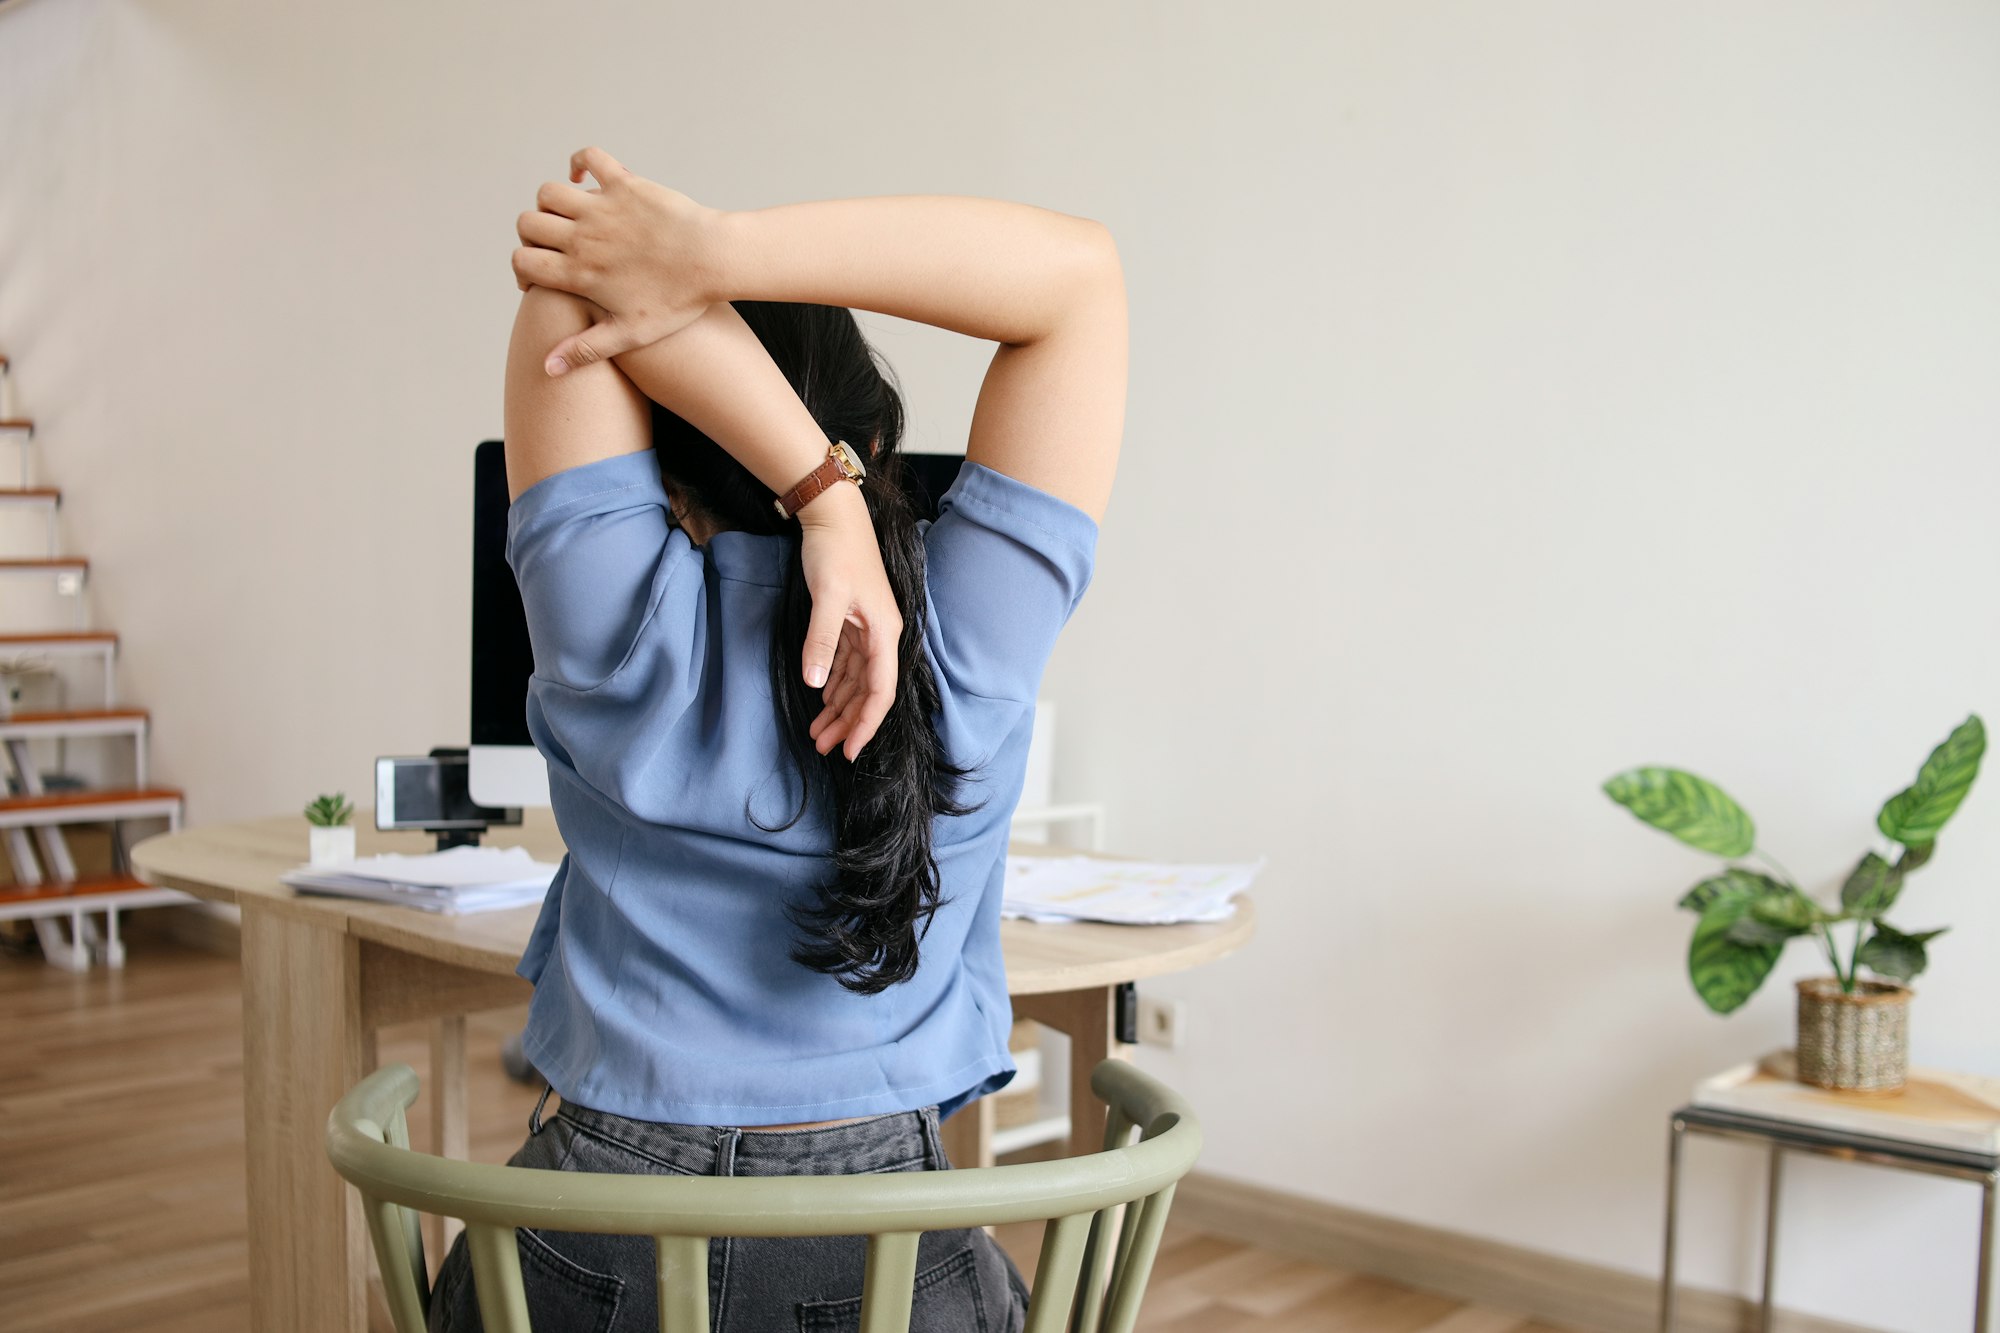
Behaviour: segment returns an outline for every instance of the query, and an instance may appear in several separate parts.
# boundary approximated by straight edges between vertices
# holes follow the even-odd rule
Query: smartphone
[[[375,812],[377,829],[479,829],[494,825],[519,824],[519,809],[482,806],[474,803],[468,791],[469,768],[466,750],[443,751],[427,756],[379,757],[376,762]]]

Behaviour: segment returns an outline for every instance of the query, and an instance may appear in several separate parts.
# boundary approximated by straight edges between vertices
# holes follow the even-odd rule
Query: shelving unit
[[[0,489],[0,511],[39,510],[46,516],[41,554],[0,554],[0,576],[12,587],[48,580],[57,599],[69,604],[72,629],[18,629],[0,633],[0,766],[4,766],[6,789],[0,796],[0,842],[12,867],[14,883],[0,886],[0,920],[33,920],[44,956],[51,965],[80,972],[97,960],[115,969],[125,961],[118,916],[124,910],[192,901],[187,895],[147,883],[132,874],[125,856],[124,827],[131,820],[165,821],[168,828],[179,829],[184,806],[180,791],[149,785],[149,713],[116,705],[117,635],[89,628],[85,592],[91,566],[86,558],[62,555],[57,521],[63,498],[59,488],[31,485],[35,446],[34,422],[13,413],[9,359],[0,355],[0,435],[19,451],[20,486]],[[70,776],[44,773],[34,747],[53,741],[66,756],[70,741],[108,741],[128,744],[133,775],[130,784],[78,785]],[[102,666],[103,700],[98,708],[59,707],[15,711],[16,683],[30,677],[59,678],[62,664],[95,657]],[[68,835],[84,824],[111,826],[110,866],[106,871],[81,873]]]

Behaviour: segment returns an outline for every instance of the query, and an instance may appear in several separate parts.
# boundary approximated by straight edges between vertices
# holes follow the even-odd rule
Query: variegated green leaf
[[[1927,968],[1927,943],[1946,932],[1945,928],[1914,934],[1905,934],[1877,920],[1872,935],[1858,947],[1855,957],[1857,965],[1866,967],[1879,975],[1899,981],[1907,982]]]
[[[1920,846],[1932,842],[1959,807],[1976,778],[1987,742],[1982,720],[1974,713],[1929,755],[1912,785],[1888,799],[1878,816],[1878,827],[1888,838],[1907,846]]]
[[[1665,832],[1698,849],[1729,858],[1748,854],[1755,842],[1754,826],[1748,814],[1718,786],[1683,770],[1659,767],[1640,767],[1616,775],[1603,784],[1606,794],[1646,823]]]
[[[1738,918],[1727,931],[1727,939],[1733,943],[1745,945],[1764,945],[1781,946],[1802,932],[1798,929],[1761,920],[1753,911]]]
[[[1872,851],[1864,856],[1844,883],[1841,896],[1846,915],[1852,918],[1873,919],[1886,913],[1899,895],[1903,882],[1902,871]]]
[[[1764,924],[1784,930],[1793,935],[1809,931],[1834,918],[1807,895],[1790,885],[1780,885],[1777,892],[1768,892],[1751,900],[1749,910],[1751,917]]]
[[[1712,902],[1695,928],[1689,949],[1688,964],[1690,979],[1701,998],[1716,1014],[1729,1014],[1738,1008],[1760,987],[1776,963],[1782,949],[1782,943],[1746,943],[1733,938],[1731,932],[1748,914],[1750,898],[1738,895],[1722,895]]]
[[[1724,897],[1739,898],[1746,902],[1769,895],[1782,894],[1789,887],[1768,875],[1738,867],[1729,867],[1718,874],[1703,880],[1688,890],[1677,904],[1680,908],[1704,914],[1714,902]]]

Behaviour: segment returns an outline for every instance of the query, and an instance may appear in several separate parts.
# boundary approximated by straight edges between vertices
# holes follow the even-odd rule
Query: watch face
[[[844,441],[839,441],[832,447],[841,464],[849,476],[858,480],[866,476],[866,469],[856,451]]]

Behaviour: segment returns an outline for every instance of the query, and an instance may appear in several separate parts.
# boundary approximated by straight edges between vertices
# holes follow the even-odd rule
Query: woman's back
[[[927,606],[923,649],[939,687],[935,729],[948,761],[971,772],[956,796],[971,812],[937,819],[933,839],[941,893],[912,979],[864,995],[794,961],[795,913],[830,875],[834,839],[823,801],[802,803],[771,700],[771,642],[793,540],[725,530],[697,548],[677,526],[652,451],[606,458],[547,477],[520,494],[509,516],[508,555],[522,589],[537,666],[529,697],[529,729],[550,763],[552,804],[570,850],[519,969],[535,985],[526,1052],[564,1098],[635,1119],[748,1127],[881,1114],[939,1104],[942,1115],[1007,1081],[1009,1011],[997,934],[1008,823],[1020,794],[1037,685],[1057,635],[1090,580],[1097,526],[1085,512],[1021,481],[968,461],[924,534]]]

